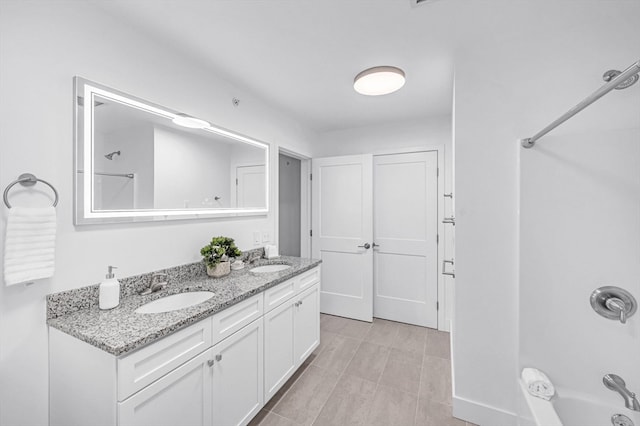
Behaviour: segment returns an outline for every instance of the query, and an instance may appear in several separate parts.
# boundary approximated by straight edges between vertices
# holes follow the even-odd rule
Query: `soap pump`
[[[120,292],[120,284],[112,270],[117,268],[113,266],[108,266],[108,273],[105,280],[100,283],[99,290],[99,309],[105,310],[115,308],[119,304]]]

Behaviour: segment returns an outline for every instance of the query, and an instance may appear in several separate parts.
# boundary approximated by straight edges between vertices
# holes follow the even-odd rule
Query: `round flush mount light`
[[[354,89],[359,93],[364,95],[375,96],[392,93],[400,89],[405,83],[405,72],[399,68],[391,66],[377,66],[365,70],[359,73],[354,80]]]
[[[188,115],[183,113],[179,113],[171,120],[175,124],[184,127],[197,129],[200,128],[210,127],[210,123],[204,120],[194,117]]]

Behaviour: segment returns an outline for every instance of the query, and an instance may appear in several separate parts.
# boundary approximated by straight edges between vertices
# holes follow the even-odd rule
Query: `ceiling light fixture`
[[[405,72],[399,68],[391,66],[377,66],[365,70],[359,73],[354,80],[354,89],[359,93],[364,95],[375,96],[392,93],[400,89],[405,83]]]
[[[173,123],[180,126],[190,128],[199,129],[209,127],[212,125],[210,123],[204,120],[194,117],[188,115],[183,113],[178,113],[172,120]]]

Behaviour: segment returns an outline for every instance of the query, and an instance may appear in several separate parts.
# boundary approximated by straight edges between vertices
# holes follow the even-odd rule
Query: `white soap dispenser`
[[[113,270],[118,268],[109,265],[108,269],[108,273],[105,280],[99,284],[99,309],[105,310],[115,308],[119,304],[120,292],[120,283],[115,277]]]

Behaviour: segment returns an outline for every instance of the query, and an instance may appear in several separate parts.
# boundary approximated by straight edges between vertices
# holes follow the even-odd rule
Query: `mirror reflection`
[[[77,77],[76,86],[76,168],[77,224],[92,219],[103,221],[118,218],[147,218],[175,216],[181,218],[197,215],[252,214],[266,213],[268,196],[268,145],[229,131],[208,125],[183,114],[138,99]],[[207,126],[203,128],[191,128],[186,126]]]

